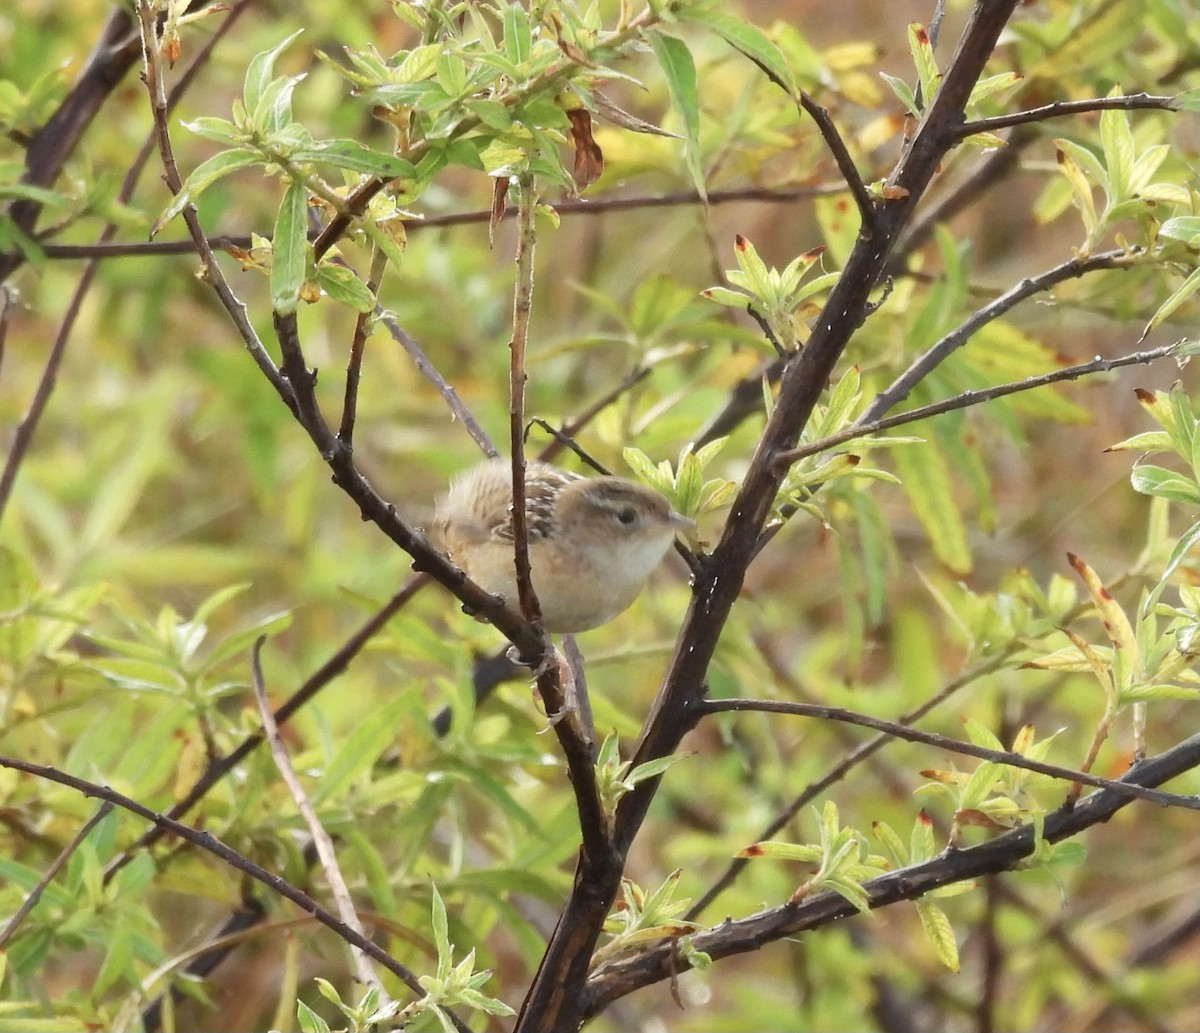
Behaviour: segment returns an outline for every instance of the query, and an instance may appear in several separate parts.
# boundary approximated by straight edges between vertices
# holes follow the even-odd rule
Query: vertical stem
[[[509,422],[512,471],[514,552],[518,598],[522,615],[534,624],[541,619],[540,607],[532,586],[528,550],[528,534],[525,501],[524,409],[526,375],[525,360],[534,285],[534,256],[536,236],[534,218],[537,201],[532,174],[526,173],[518,178],[518,232],[515,255],[516,270],[510,350]]]

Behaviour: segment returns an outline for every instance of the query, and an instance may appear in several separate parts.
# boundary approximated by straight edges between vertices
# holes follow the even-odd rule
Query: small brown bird
[[[668,551],[677,532],[694,531],[694,522],[673,511],[660,492],[617,476],[586,478],[540,462],[529,462],[526,471],[526,507],[531,580],[541,607],[544,627],[552,633],[573,633],[601,626],[628,608]],[[445,553],[480,586],[515,606],[517,602],[513,539],[511,466],[507,460],[493,459],[454,479],[447,497],[439,503],[433,525],[433,536]]]

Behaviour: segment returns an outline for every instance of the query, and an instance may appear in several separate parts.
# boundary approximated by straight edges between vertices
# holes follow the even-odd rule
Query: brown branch
[[[342,415],[337,434],[338,439],[349,447],[353,447],[353,437],[357,416],[357,402],[363,361],[372,318],[378,316],[382,311],[377,301],[372,311],[359,312],[356,319],[347,365],[344,387]],[[371,269],[366,285],[373,298],[377,299],[379,287],[387,262],[386,255],[376,247],[372,251]],[[350,264],[339,258],[336,263],[354,272]]]
[[[352,929],[284,879],[251,861],[209,833],[196,830],[155,811],[108,787],[81,779],[51,767],[0,755],[0,766],[23,772],[74,789],[87,797],[103,800],[144,819],[162,830],[214,855],[227,864],[295,904],[348,943],[360,949],[395,975],[419,997],[425,993],[413,972],[396,960],[371,940]]]
[[[952,752],[1027,770],[1077,784],[1081,783],[1143,799],[1165,806],[1176,806],[1200,811],[1200,797],[1167,793],[1093,775],[1077,770],[1030,759],[1010,751],[998,751],[935,733],[922,732],[904,724],[837,707],[777,700],[725,698],[705,701],[702,705],[705,713],[740,712],[756,712],[775,713],[840,722],[874,730],[892,737],[932,746]]]
[[[775,459],[777,465],[784,468],[806,457],[820,453],[854,439],[870,436],[899,426],[924,420],[937,415],[981,404],[1005,396],[1128,366],[1148,364],[1176,353],[1183,341],[1110,359],[1098,357],[1090,361],[988,388],[969,390],[953,397],[893,416],[864,423],[858,422],[845,430],[806,445],[780,453]]]
[[[1032,109],[965,122],[957,128],[957,136],[961,139],[975,134],[989,132],[1008,127],[1043,121],[1053,118],[1096,111],[1151,109],[1176,111],[1180,109],[1173,97],[1143,93],[1116,97],[1095,98],[1077,101],[1065,101],[1055,102]]]
[[[509,344],[509,436],[512,484],[512,522],[516,589],[521,613],[532,624],[537,625],[541,619],[540,605],[532,584],[529,555],[528,516],[526,504],[526,465],[524,451],[525,420],[524,415],[525,389],[527,378],[525,367],[534,285],[534,260],[536,241],[535,215],[537,200],[531,173],[526,173],[517,179],[519,220],[514,260],[516,268],[512,312],[512,332]],[[521,658],[536,668],[546,662],[546,648],[539,655]],[[558,713],[547,702],[547,714]]]
[[[78,78],[46,123],[35,132],[26,149],[26,169],[21,181],[26,184],[47,187],[54,182],[68,158],[112,91],[116,89],[139,56],[139,43],[134,21],[127,10],[118,7],[113,9],[97,43],[90,54]],[[10,209],[10,217],[20,233],[31,234],[43,206],[41,202],[27,198],[17,200]],[[6,281],[12,273],[24,263],[26,257],[18,248],[11,252],[0,252],[0,281]]]
[[[366,935],[340,868],[332,841],[322,825],[296,774],[268,702],[261,664],[261,649],[267,638],[261,635],[254,643],[251,654],[252,686],[272,758],[305,824],[342,922],[365,940]],[[361,948],[350,945],[356,979],[366,988],[375,990],[382,1006],[390,1002],[378,974]]]
[[[976,331],[1013,308],[1019,303],[1060,283],[1102,269],[1129,268],[1145,258],[1141,253],[1115,249],[1082,258],[1072,258],[1036,276],[1024,279],[975,312],[954,330],[947,334],[911,363],[908,368],[883,391],[879,393],[859,419],[860,424],[876,420],[906,397],[913,388],[954,351],[966,343]]]
[[[190,204],[181,212],[203,266],[203,276],[212,287],[232,320],[253,360],[289,408],[295,405],[287,383],[277,369],[251,324],[245,307],[232,291],[222,273],[201,225],[194,204]],[[175,161],[167,121],[168,108],[161,72],[158,36],[153,5],[146,0],[138,0],[137,9],[141,30],[145,81],[150,100],[156,138],[164,172],[164,180],[173,195],[182,189],[182,180]]]
[[[971,848],[945,851],[931,860],[884,874],[863,884],[873,911],[901,900],[917,899],[943,886],[1015,869],[1036,847],[1032,826],[1026,825]],[[828,891],[794,904],[787,904],[717,926],[688,938],[690,946],[716,960],[753,951],[765,945],[854,916],[857,910],[841,896]],[[1062,807],[1046,816],[1043,826],[1044,839],[1053,844],[1104,822],[1131,802],[1128,786],[1155,787],[1200,765],[1200,735],[1195,735],[1150,760],[1136,764],[1120,781],[1122,790],[1104,789],[1090,795],[1073,808]],[[659,944],[640,953],[602,966],[588,979],[581,1004],[585,1016],[594,1016],[615,1000],[648,985],[675,977],[690,966],[672,941]]]
[[[352,661],[398,611],[403,608],[431,579],[421,573],[414,577],[353,633],[324,664],[315,671],[274,713],[275,722],[283,724],[323,688],[346,671]],[[206,796],[208,792],[259,746],[264,740],[261,731],[246,736],[238,746],[223,757],[212,760],[186,794],[165,813],[166,818],[174,820],[189,812]],[[165,835],[164,828],[156,827],[149,830],[110,862],[105,872],[105,881],[109,880],[130,861],[136,852],[152,845]]]
[[[13,435],[0,477],[0,521],[12,492],[17,474],[30,448],[34,434],[53,393],[69,339],[98,268],[98,260],[94,258],[84,267],[58,328],[33,396]],[[171,111],[207,61],[216,45],[225,36],[248,5],[248,0],[242,0],[229,13],[191,63],[164,103],[166,112]],[[151,132],[126,173],[115,199],[118,204],[127,202],[134,190],[152,150],[155,133]],[[0,314],[0,356],[3,351],[3,340],[8,324],[10,295],[5,287],[5,305]],[[109,221],[99,234],[98,245],[102,246],[116,233],[117,225]],[[27,159],[32,165],[45,159],[31,156]],[[16,205],[11,216],[17,221]],[[59,110],[69,107],[69,98]],[[87,82],[87,72],[79,82]]]
[[[869,192],[843,140],[827,110],[813,101],[804,91],[800,91],[797,104],[812,117],[833,157],[859,211],[861,223],[859,232],[862,237],[869,239],[873,233],[876,209]]]
[[[703,202],[696,191],[677,191],[660,195],[604,198],[559,201],[552,206],[559,216],[598,217],[616,212],[698,205]],[[42,252],[50,260],[74,260],[94,257],[111,258],[192,254],[195,245],[189,240],[166,241],[156,240],[84,245],[42,244]],[[709,192],[709,206],[741,202],[787,203],[843,193],[848,189],[841,181],[800,187],[746,187]],[[475,210],[415,218],[404,225],[409,237],[424,230],[488,223],[491,211]],[[254,244],[250,235],[209,235],[208,240],[215,250],[248,249]],[[514,209],[508,209],[501,219],[508,220],[517,217]],[[308,237],[314,242],[320,234],[314,230]]]
[[[888,183],[895,198],[879,206],[871,240],[858,239],[804,349],[784,367],[778,399],[735,499],[720,540],[694,579],[692,600],[668,667],[631,761],[634,766],[670,755],[698,718],[708,668],[779,489],[781,475],[773,469],[773,456],[794,446],[835,365],[861,320],[897,237],[955,139],[954,130],[961,123],[964,106],[1018,0],[978,0],[938,90]],[[598,858],[580,854],[571,891],[515,1027],[522,1033],[548,1028],[574,1030],[592,1010],[577,991],[584,983],[593,949],[622,877],[623,862],[656,794],[660,779],[648,779],[621,799],[614,822],[612,855]]]
[[[75,287],[46,358],[45,364],[32,398],[13,434],[0,478],[0,520],[2,518],[13,489],[17,474],[27,454],[37,427],[53,393],[69,339],[82,308],[83,302],[98,268],[98,262],[92,261],[83,271]]]
[[[108,815],[115,806],[106,800],[84,824],[54,859],[33,888],[29,892],[0,933],[0,951],[4,947],[41,898],[46,888],[96,825]]]

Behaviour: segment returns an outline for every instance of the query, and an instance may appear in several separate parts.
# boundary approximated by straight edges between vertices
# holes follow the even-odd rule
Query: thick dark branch
[[[1018,868],[1036,847],[1032,827],[1024,826],[977,846],[961,850],[948,850],[929,861],[882,875],[863,884],[873,910],[901,900],[917,899],[940,887]],[[692,948],[709,954],[715,960],[752,951],[770,943],[856,915],[853,905],[830,891],[794,904],[783,905],[736,921],[729,921],[689,938]],[[598,1013],[615,1000],[652,983],[674,978],[690,966],[671,943],[663,943],[636,956],[604,965],[588,979],[583,1006],[587,1017]],[[1043,828],[1044,839],[1053,844],[1104,822],[1132,801],[1124,790],[1101,789],[1071,808],[1062,807],[1046,817]],[[1189,738],[1155,758],[1136,764],[1119,782],[1127,786],[1155,787],[1200,765],[1200,734]]]
[[[1179,110],[1174,97],[1141,93],[1133,95],[1090,99],[1086,100],[1055,102],[1032,109],[966,122],[957,129],[957,135],[960,139],[973,135],[1019,125],[1043,121],[1053,118],[1095,111],[1110,110],[1131,110],[1142,109]]]
[[[1138,785],[1099,777],[1073,769],[1034,760],[1010,751],[997,751],[935,733],[921,732],[907,725],[836,707],[777,700],[724,698],[705,702],[704,708],[707,713],[740,712],[768,712],[840,722],[874,730],[896,738],[932,746],[952,752],[1027,770],[1070,782],[1106,789],[1167,806],[1176,806],[1200,811],[1200,797],[1166,793]]]
[[[780,485],[781,475],[773,469],[774,455],[793,447],[844,348],[864,317],[871,290],[878,281],[895,240],[956,137],[966,102],[1018,0],[979,0],[936,94],[888,184],[890,199],[878,207],[871,239],[859,238],[805,348],[784,367],[779,395],[715,550],[694,580],[692,602],[660,689],[631,761],[635,765],[669,755],[700,716],[706,675],[723,628],[738,595]],[[614,825],[615,856],[610,863],[598,864],[583,854],[578,860],[573,888],[518,1019],[517,1031],[576,1029],[590,1011],[577,992],[587,974],[591,951],[619,886],[623,859],[644,820],[660,780],[643,781],[620,801]]]
[[[26,150],[26,170],[21,182],[47,188],[54,182],[66,161],[108,97],[119,84],[136,61],[140,52],[138,35],[132,17],[126,9],[117,7],[111,13],[99,40],[88,57],[78,79],[46,123],[35,133]],[[19,231],[30,235],[42,209],[42,203],[31,199],[20,199],[11,206],[10,215]],[[19,251],[0,253],[0,282],[5,281],[25,260]]]

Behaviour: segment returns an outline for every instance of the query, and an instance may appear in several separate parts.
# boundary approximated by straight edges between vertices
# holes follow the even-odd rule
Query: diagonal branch
[[[332,840],[322,825],[296,774],[268,702],[261,664],[261,649],[267,638],[260,636],[253,645],[251,659],[253,691],[263,724],[263,729],[276,767],[306,825],[339,915],[344,924],[365,938],[365,931],[359,918],[336,856]],[[366,988],[375,990],[382,1006],[390,1002],[378,974],[361,948],[351,945],[350,949],[357,978]]]
[[[206,851],[295,904],[322,924],[384,966],[420,997],[425,993],[415,974],[367,937],[352,929],[284,879],[243,856],[209,833],[199,831],[167,817],[112,789],[74,776],[51,767],[0,755],[0,766],[29,774],[74,789],[85,796],[106,801],[146,820],[187,842]]]
[[[1052,118],[1104,110],[1135,110],[1140,109],[1181,110],[1174,97],[1143,93],[1116,97],[1094,98],[1077,101],[1065,101],[1055,102],[1031,109],[965,122],[957,128],[957,136],[961,138],[1009,127],[1048,120]]]
[[[1200,811],[1200,797],[1161,792],[1135,784],[1099,777],[1077,770],[1034,760],[1012,751],[998,751],[939,734],[919,731],[907,725],[836,707],[779,700],[726,698],[704,702],[706,713],[741,712],[759,712],[776,713],[840,722],[874,730],[892,737],[932,746],[949,751],[1050,776],[1077,784],[1081,783],[1167,806],[1175,806]]]
[[[773,468],[773,456],[794,446],[836,363],[866,313],[870,293],[880,277],[895,241],[952,144],[967,100],[1018,0],[978,0],[937,92],[888,182],[890,198],[878,207],[871,239],[859,237],[804,349],[784,367],[777,403],[766,425],[718,543],[694,579],[692,601],[662,683],[630,763],[635,766],[668,756],[701,715],[705,679],[722,631],[741,590],[745,575],[780,485],[781,475]],[[624,859],[647,814],[660,780],[649,778],[621,799],[614,823],[614,856],[599,859],[580,854],[571,892],[518,1018],[516,1030],[576,1029],[593,1009],[577,993],[587,976],[590,958],[604,921],[619,888]]]
[[[977,846],[946,851],[928,861],[884,874],[863,884],[873,911],[901,900],[914,900],[946,885],[1014,869],[1033,853],[1037,845],[1032,826],[1026,825]],[[856,909],[839,895],[829,892],[722,924],[688,938],[691,949],[708,954],[714,960],[755,950],[763,945],[854,916]],[[1122,790],[1103,789],[1085,798],[1073,808],[1062,807],[1045,817],[1042,831],[1045,842],[1056,843],[1106,821],[1133,801],[1126,791],[1129,785],[1153,788],[1200,765],[1200,735],[1195,735],[1153,758],[1137,764],[1119,780]],[[615,1000],[652,983],[676,977],[691,965],[672,940],[599,968],[589,979],[582,1004],[585,1016],[595,1015]]]
[[[1140,252],[1114,249],[1082,258],[1071,258],[1034,277],[1026,278],[975,312],[970,317],[913,361],[906,370],[883,391],[879,393],[859,419],[860,424],[876,420],[906,397],[912,389],[953,352],[964,345],[976,331],[1025,300],[1060,283],[1099,269],[1126,269],[1145,259]]]
[[[852,158],[827,109],[814,102],[804,91],[800,91],[798,105],[814,119],[858,208],[861,220],[860,233],[867,240],[873,235],[876,209],[869,192]]]
[[[988,388],[970,390],[944,400],[886,418],[866,422],[858,421],[847,429],[814,442],[781,453],[774,459],[778,468],[785,468],[802,459],[856,439],[869,436],[900,426],[924,420],[937,415],[981,404],[998,398],[1081,377],[1133,365],[1144,365],[1175,354],[1185,342],[1181,340],[1171,344],[1110,359],[1098,357],[1090,361]]]

